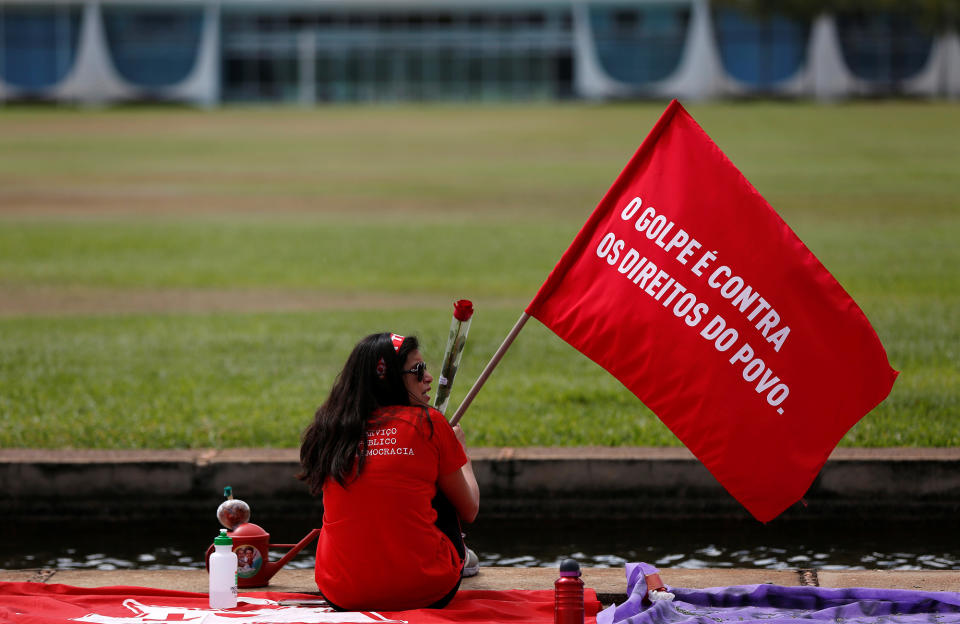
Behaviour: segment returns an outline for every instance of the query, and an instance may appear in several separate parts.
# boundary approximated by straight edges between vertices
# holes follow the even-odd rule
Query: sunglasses
[[[426,371],[426,366],[425,362],[421,361],[415,365],[412,369],[408,370],[400,371],[404,374],[415,374],[418,382],[422,382]]]

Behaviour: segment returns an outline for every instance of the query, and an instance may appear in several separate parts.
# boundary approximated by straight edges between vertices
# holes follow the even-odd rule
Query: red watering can
[[[227,486],[223,492],[227,498],[218,509],[217,516],[223,526],[229,529],[228,534],[233,539],[233,551],[237,554],[238,560],[237,581],[240,588],[268,586],[269,579],[320,533],[320,529],[312,529],[298,544],[270,544],[270,536],[258,525],[248,522],[250,515],[249,506],[242,501],[233,498],[231,486]],[[269,559],[269,548],[287,548],[291,549],[281,558],[273,563]],[[207,568],[209,569],[209,559],[214,550],[212,543],[206,553]]]
[[[237,580],[239,588],[260,587],[268,585],[270,579],[303,548],[320,534],[320,529],[313,529],[297,544],[270,544],[270,535],[259,526],[252,523],[243,523],[227,533],[233,540],[233,551],[237,554],[238,560]],[[289,548],[290,550],[277,561],[269,561],[269,552],[270,548]],[[211,544],[206,553],[206,559],[209,568],[209,558],[215,548]]]

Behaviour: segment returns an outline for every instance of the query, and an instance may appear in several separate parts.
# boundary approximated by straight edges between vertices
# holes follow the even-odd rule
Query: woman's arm
[[[479,489],[469,456],[467,454],[468,460],[461,468],[446,475],[439,476],[438,485],[440,489],[453,505],[456,510],[461,521],[468,523],[474,522],[479,510]],[[456,424],[454,431],[466,454],[465,436],[460,426]]]

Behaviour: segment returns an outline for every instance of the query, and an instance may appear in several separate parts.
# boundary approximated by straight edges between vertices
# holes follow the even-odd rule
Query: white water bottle
[[[233,542],[226,529],[221,529],[220,535],[215,538],[214,543],[215,550],[209,558],[209,604],[212,609],[225,609],[237,607],[237,582],[238,560],[237,556],[232,550]]]

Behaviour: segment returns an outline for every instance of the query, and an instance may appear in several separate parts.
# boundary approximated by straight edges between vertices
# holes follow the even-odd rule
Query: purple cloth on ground
[[[675,600],[653,603],[644,600],[647,590],[644,576],[657,571],[655,567],[642,563],[631,563],[626,566],[628,600],[620,605],[614,605],[597,614],[597,624],[716,624],[733,623],[794,624],[798,619],[849,624],[881,624],[960,623],[960,593],[866,588],[832,589],[816,587],[788,587],[769,584],[720,587],[699,590],[674,587],[663,577],[669,591],[675,594]]]

